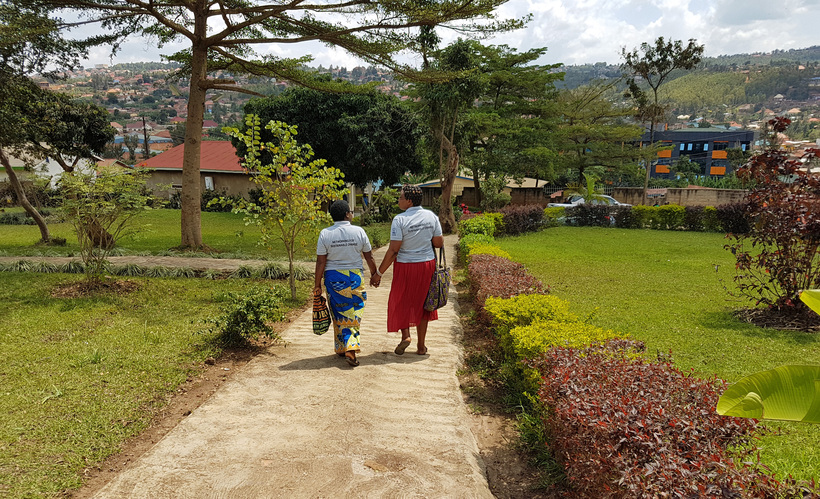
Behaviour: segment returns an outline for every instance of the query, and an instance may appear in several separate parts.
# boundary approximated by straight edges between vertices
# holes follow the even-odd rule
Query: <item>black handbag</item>
[[[437,265],[432,277],[429,290],[425,300],[424,309],[427,311],[434,311],[446,305],[448,298],[449,289],[451,278],[450,270],[446,265],[446,260],[444,247],[439,249],[439,253]]]

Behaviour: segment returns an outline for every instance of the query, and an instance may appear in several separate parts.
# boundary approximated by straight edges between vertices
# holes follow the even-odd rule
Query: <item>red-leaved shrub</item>
[[[754,420],[719,416],[714,408],[725,383],[717,379],[703,380],[678,370],[668,360],[649,362],[636,354],[644,348],[642,343],[629,340],[611,340],[603,345],[595,345],[582,350],[557,348],[530,363],[544,376],[539,396],[549,409],[546,423],[555,457],[563,463],[574,497],[694,497],[775,497],[783,491],[777,480],[741,463],[741,459],[750,453],[750,434],[756,424]],[[726,449],[730,446],[736,446],[732,456]]]
[[[508,205],[498,211],[503,214],[503,229],[505,234],[516,235],[527,232],[531,232],[539,230],[542,226],[544,215],[544,207],[539,205]]]
[[[541,293],[547,291],[542,283],[528,272],[522,264],[511,261],[503,257],[485,254],[476,254],[471,256],[468,271],[471,293],[474,298],[477,309],[483,309],[486,298],[491,296],[507,298],[521,294]]]

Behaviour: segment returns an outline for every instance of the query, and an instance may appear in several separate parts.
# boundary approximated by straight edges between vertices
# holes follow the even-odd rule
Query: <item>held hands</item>
[[[378,288],[381,281],[381,276],[375,273],[371,275],[370,281],[370,285],[373,287]]]

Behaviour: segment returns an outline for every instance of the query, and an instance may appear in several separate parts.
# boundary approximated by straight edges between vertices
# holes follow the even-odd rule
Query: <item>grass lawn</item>
[[[4,353],[0,370],[0,497],[49,497],[81,485],[82,470],[117,452],[123,440],[144,430],[154,410],[193,372],[196,364],[219,353],[207,335],[198,332],[206,327],[199,321],[218,314],[220,293],[245,291],[253,284],[243,279],[131,279],[139,284],[139,289],[127,295],[105,295],[83,298],[54,298],[51,294],[56,284],[83,278],[64,274],[0,273],[0,350]],[[312,281],[297,282],[302,303],[307,299]],[[271,286],[271,280],[257,284]]]
[[[762,329],[736,320],[731,311],[747,307],[750,303],[731,298],[723,286],[732,287],[734,261],[731,254],[722,248],[726,241],[721,234],[706,233],[595,228],[560,227],[521,236],[498,238],[496,243],[551,288],[553,294],[570,302],[575,312],[583,315],[594,314],[592,323],[626,333],[646,343],[648,352],[672,352],[675,364],[683,370],[693,369],[701,376],[716,375],[731,382],[751,373],[785,364],[820,364],[820,334]],[[763,436],[759,442],[762,461],[781,477],[789,474],[805,480],[820,477],[820,425],[781,423],[767,423],[781,434]]]
[[[258,227],[244,225],[244,215],[231,213],[202,212],[201,219],[203,242],[224,256],[281,260],[288,260],[283,246],[271,249],[258,245],[260,234]],[[160,254],[180,244],[180,210],[159,209],[146,212],[139,219],[140,229],[133,235],[125,238],[118,243],[118,249],[125,254]],[[49,229],[53,237],[61,237],[67,240],[67,246],[42,248],[33,246],[40,238],[39,229],[33,225],[0,225],[0,256],[67,255],[79,254],[79,247],[72,227],[66,223],[49,223]],[[377,224],[366,228],[374,243],[379,237],[384,245],[389,239],[389,224]],[[297,255],[298,260],[314,260],[317,234],[308,237],[306,244]],[[6,211],[21,211],[21,208],[13,208]],[[54,214],[57,209],[50,209]]]

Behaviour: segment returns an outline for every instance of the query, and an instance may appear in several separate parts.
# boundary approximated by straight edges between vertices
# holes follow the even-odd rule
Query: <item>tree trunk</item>
[[[149,137],[146,124],[145,116],[142,116],[144,145],[143,157],[144,161],[150,158],[149,147]]]
[[[0,161],[5,169],[9,179],[9,181],[13,188],[20,204],[29,215],[33,218],[39,229],[41,234],[41,243],[49,243],[51,240],[49,230],[44,219],[34,207],[29,203],[21,184],[12,167],[9,160],[4,151],[0,148]]]
[[[649,206],[648,188],[651,172],[652,167],[655,160],[654,154],[647,162],[647,166],[643,191],[643,204]],[[654,134],[655,124],[654,119],[650,122],[650,149],[654,143]]]
[[[473,180],[475,196],[474,199],[475,199],[476,207],[481,207],[482,196],[480,175],[480,171],[477,169],[473,169]]]
[[[458,169],[459,161],[459,155],[456,147],[450,141],[445,138],[446,143],[442,146],[446,148],[446,166],[442,169],[441,184],[442,193],[440,198],[439,217],[443,233],[448,234],[457,232],[457,223],[452,208],[452,191]]]
[[[202,84],[207,76],[207,48],[194,45],[192,60],[192,69],[188,105],[188,116],[186,122],[186,132],[184,146],[181,201],[181,247],[195,249],[202,247],[201,222],[201,193],[200,158],[206,89]]]

